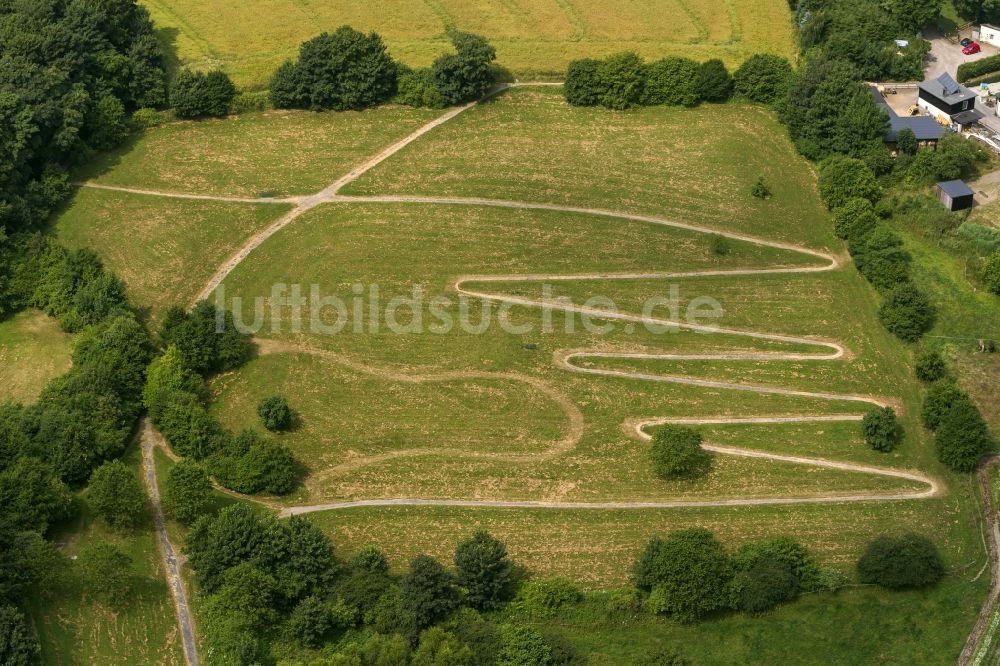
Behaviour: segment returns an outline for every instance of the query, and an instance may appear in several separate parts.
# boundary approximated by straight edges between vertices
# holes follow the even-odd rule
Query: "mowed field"
[[[26,310],[0,323],[0,403],[8,401],[25,404],[34,402],[48,381],[69,369],[71,363],[72,337],[61,329],[56,321],[39,310]]]
[[[769,52],[792,57],[795,51],[788,5],[782,0],[386,0],[370,3],[316,0],[272,0],[250,3],[233,0],[143,0],[159,29],[161,40],[181,64],[198,68],[223,67],[240,86],[262,88],[282,61],[296,55],[300,42],[348,23],[359,30],[380,32],[394,57],[411,66],[425,66],[450,48],[444,33],[450,28],[472,31],[487,37],[497,48],[498,64],[522,79],[540,76],[561,77],[570,59],[600,56],[631,48],[649,59],[678,54],[702,60],[718,56],[734,67],[755,52]]]
[[[710,664],[736,654],[746,663],[810,663],[809,646],[826,645],[838,663],[941,663],[956,654],[986,587],[974,484],[941,468],[918,418],[920,395],[909,352],[882,328],[876,316],[877,296],[848,263],[828,271],[829,261],[791,244],[847,258],[816,193],[814,171],[798,157],[769,112],[736,104],[688,110],[642,109],[623,113],[568,108],[555,90],[517,89],[469,111],[422,137],[348,186],[339,200],[311,209],[254,250],[224,281],[227,298],[242,297],[241,320],[257,324],[258,357],[211,382],[212,410],[228,428],[260,427],[254,408],[261,397],[282,392],[296,413],[296,428],[281,436],[309,470],[302,489],[267,503],[285,506],[379,498],[569,502],[769,500],[914,493],[927,487],[912,479],[717,453],[702,479],[667,482],[654,477],[634,425],[642,419],[860,415],[876,400],[891,403],[901,415],[906,437],[895,453],[878,454],[865,447],[856,422],[703,425],[700,429],[709,444],[923,473],[940,483],[941,496],[918,500],[626,509],[455,507],[368,507],[311,513],[346,557],[368,542],[385,548],[396,571],[424,551],[447,561],[458,541],[482,526],[507,542],[513,558],[537,575],[566,575],[593,591],[626,585],[632,560],[650,537],[683,527],[707,526],[732,548],[747,540],[790,534],[849,576],[864,545],[877,534],[912,530],[935,536],[951,574],[932,592],[897,594],[852,589],[808,598],[762,618],[726,617],[691,628],[656,619],[611,623],[596,597],[553,620],[599,664],[621,664],[665,641]],[[57,226],[65,238],[94,245],[153,311],[197,293],[221,262],[284,210],[281,205],[167,198],[83,189]],[[304,142],[256,151],[239,141],[238,122],[262,136],[311,118],[262,113],[228,121],[169,125],[148,134],[93,175],[108,184],[181,193],[248,196],[317,191],[382,149],[377,140],[337,143],[340,116],[317,116],[309,141],[330,143],[333,161]],[[576,305],[602,295],[596,307],[633,315],[676,289],[679,312],[700,298],[719,303],[721,333],[655,332],[596,314],[592,323],[615,325],[611,331],[586,331],[580,318],[531,306],[525,300],[564,298]],[[843,358],[825,360],[580,358],[568,363],[566,353],[583,350],[697,355],[828,354],[833,342],[843,345]],[[503,208],[478,201],[412,201],[422,196],[504,199],[642,214],[698,227],[687,228],[578,211]],[[397,300],[396,322],[423,321],[423,333],[370,327],[372,284],[379,288],[379,312],[394,298],[423,296],[416,304]],[[345,317],[334,307],[284,307],[271,297],[275,284],[344,299]],[[144,219],[156,219],[153,248],[186,248],[169,267],[158,269],[144,244],[121,244]],[[457,325],[433,331],[432,297],[458,298],[458,288],[488,295],[470,300],[465,317],[446,306]],[[827,642],[840,629],[874,623],[881,641]],[[651,380],[656,377],[750,385],[761,392]],[[531,327],[518,333],[497,326],[499,299],[521,299],[504,311],[510,323]],[[752,199],[748,188],[762,174],[775,193],[767,202]],[[847,394],[853,401],[777,393],[770,389]],[[420,124],[417,117],[395,131],[372,129],[390,143]],[[378,114],[402,113],[388,107],[371,112],[369,128],[390,128]],[[157,132],[180,152],[161,158]],[[730,236],[720,245],[715,232],[751,236],[780,246]],[[671,318],[671,304],[658,301],[651,313]],[[753,338],[756,331],[792,339]],[[495,324],[472,331],[489,314]],[[197,232],[216,240],[195,244]],[[340,333],[319,330],[343,322]]]

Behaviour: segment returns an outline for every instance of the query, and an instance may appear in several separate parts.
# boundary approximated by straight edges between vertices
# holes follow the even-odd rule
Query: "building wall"
[[[1000,28],[987,24],[983,24],[980,29],[980,35],[979,40],[982,42],[994,45],[1000,47]]]
[[[917,103],[919,108],[924,110],[936,118],[942,118],[946,120],[950,123],[950,114],[943,111],[923,98],[919,98]]]

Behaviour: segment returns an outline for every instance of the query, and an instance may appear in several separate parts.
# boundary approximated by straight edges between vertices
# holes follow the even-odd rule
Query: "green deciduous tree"
[[[258,403],[257,412],[263,425],[269,430],[273,432],[283,431],[289,429],[292,424],[292,413],[286,398],[281,395],[272,395],[263,399]]]
[[[30,623],[21,611],[12,605],[0,605],[0,662],[6,666],[33,666],[41,663],[41,654],[39,642]]]
[[[733,93],[733,80],[724,63],[718,59],[710,59],[699,64],[696,79],[696,88],[698,96],[701,100],[718,103],[727,101]]]
[[[430,81],[434,88],[439,91],[445,105],[456,105],[472,101],[485,95],[494,84],[495,78],[492,68],[492,64],[496,57],[495,49],[484,37],[470,33],[449,29],[448,36],[457,53],[440,55],[431,66]]]
[[[212,497],[212,485],[203,468],[196,463],[186,460],[181,460],[171,468],[163,484],[163,507],[167,515],[185,524],[190,524],[209,510]]]
[[[601,102],[602,90],[598,73],[600,61],[592,59],[571,60],[567,70],[566,80],[564,84],[564,94],[567,102],[575,106],[595,106]]]
[[[819,188],[821,196],[828,209],[834,210],[848,203],[851,199],[858,198],[866,199],[875,204],[881,197],[881,188],[870,168],[861,160],[841,155],[834,155],[823,162],[820,171]]]
[[[917,354],[915,364],[915,371],[919,380],[926,382],[935,382],[944,378],[947,374],[947,366],[943,357],[939,351],[935,349],[924,349]]]
[[[792,68],[789,62],[782,57],[769,54],[755,54],[743,63],[733,74],[734,86],[734,92],[742,97],[755,102],[766,104],[770,104],[780,99],[787,92],[792,76]]]
[[[878,219],[871,201],[863,198],[851,198],[833,211],[835,233],[841,238],[849,241],[859,239],[873,231],[878,223]]]
[[[644,82],[641,103],[645,105],[672,105],[695,106],[700,100],[698,93],[698,63],[686,58],[678,57],[668,57],[645,65],[643,74]]]
[[[3,462],[0,466],[0,529],[9,529],[19,531],[32,530],[44,534],[50,525],[70,515],[72,504],[72,497],[68,488],[56,475],[52,467],[35,457],[21,456],[10,462]]]
[[[909,155],[915,155],[919,147],[914,131],[910,127],[905,127],[897,132],[896,139],[897,148],[902,154]]]
[[[530,626],[515,624],[505,624],[500,627],[501,639],[501,647],[496,659],[496,666],[553,666],[551,649],[537,631]]]
[[[985,263],[983,270],[983,280],[988,290],[997,295],[1000,295],[1000,250],[992,253]]]
[[[135,473],[119,460],[105,462],[91,474],[87,496],[87,501],[101,517],[111,525],[118,528],[135,527],[143,518],[146,511],[146,494]]]
[[[135,586],[135,578],[132,572],[132,558],[113,544],[105,541],[98,541],[91,544],[82,552],[78,561],[90,594],[113,607],[123,607],[130,597]]]
[[[892,451],[898,444],[901,437],[901,427],[891,406],[871,409],[864,417],[862,421],[862,430],[866,444],[875,450],[882,452]]]
[[[936,430],[939,426],[945,415],[952,407],[961,402],[971,402],[970,396],[951,379],[941,379],[930,386],[925,394],[921,412],[921,419],[924,426],[931,430]]]
[[[348,26],[342,26],[332,34],[324,33],[302,44],[294,70],[284,66],[272,82],[272,99],[284,102],[293,101],[315,111],[361,109],[374,106],[391,98],[396,89],[396,67],[379,35],[373,32],[366,35]]]
[[[857,269],[879,292],[887,292],[909,281],[911,256],[903,247],[903,240],[896,234],[879,224],[874,229],[866,234],[852,238],[849,242],[849,249]]]
[[[636,586],[643,590],[657,591],[654,612],[666,613],[682,621],[692,621],[728,605],[730,582],[733,576],[732,564],[726,551],[707,529],[694,528],[671,532],[666,539],[652,539],[637,561],[633,575]]]
[[[654,471],[660,478],[668,479],[690,476],[704,471],[710,462],[710,455],[701,448],[702,437],[698,431],[687,427],[672,425],[667,425],[658,429],[652,439],[650,454]]]
[[[911,533],[898,537],[880,536],[869,545],[857,564],[859,578],[863,583],[876,584],[892,589],[919,588],[934,584],[944,575],[944,567],[939,554],[933,543],[925,537]]]
[[[412,560],[408,571],[401,583],[402,600],[406,609],[413,613],[418,627],[423,628],[433,625],[450,615],[458,606],[458,595],[453,578],[438,561],[428,555],[421,555]]]
[[[629,108],[640,103],[642,96],[644,84],[644,66],[641,57],[633,52],[623,52],[606,57],[599,65],[597,69],[597,76],[601,92],[600,104],[606,107],[619,110]]]
[[[959,400],[945,412],[935,433],[934,440],[939,460],[955,471],[972,472],[984,455],[994,450],[994,444],[987,425],[977,407],[969,400]]]
[[[893,289],[888,293],[879,309],[879,317],[884,326],[900,339],[906,342],[914,342],[920,339],[933,325],[935,318],[935,309],[927,296],[913,285],[909,283],[903,283]]]
[[[221,117],[228,115],[230,105],[237,92],[235,86],[227,74],[218,70],[205,73],[185,69],[180,71],[171,86],[170,99],[176,115],[180,118]]]
[[[410,666],[475,666],[475,657],[473,651],[467,646],[463,645],[454,634],[450,633],[439,627],[433,627],[421,633],[419,643],[412,656]]]
[[[477,530],[470,538],[460,543],[456,549],[454,561],[456,568],[458,585],[465,589],[467,593],[466,599],[472,607],[483,610],[496,608],[509,597],[512,580],[512,564],[508,558],[505,544],[493,537],[484,530]]]

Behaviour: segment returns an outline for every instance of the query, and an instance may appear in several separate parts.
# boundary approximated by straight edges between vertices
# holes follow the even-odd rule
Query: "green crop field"
[[[0,323],[0,403],[9,401],[28,404],[35,400],[48,380],[66,371],[71,364],[71,336],[63,332],[55,320],[36,310],[28,310]]]
[[[159,29],[160,39],[179,63],[197,68],[224,67],[239,85],[255,88],[264,86],[281,61],[294,56],[301,41],[346,24],[364,31],[376,30],[383,36],[393,56],[412,66],[424,66],[449,48],[444,32],[451,27],[487,35],[498,51],[498,63],[522,79],[538,76],[561,76],[570,59],[596,57],[631,48],[650,58],[679,54],[701,60],[716,56],[734,66],[755,52],[769,52],[792,57],[796,53],[788,4],[780,0],[672,0],[505,0],[389,0],[379,3],[323,2],[319,0],[274,0],[264,3],[247,3],[234,0],[143,0]]]

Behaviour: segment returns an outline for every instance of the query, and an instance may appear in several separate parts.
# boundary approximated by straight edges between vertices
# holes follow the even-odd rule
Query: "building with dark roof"
[[[937,185],[939,199],[946,208],[951,211],[957,211],[972,208],[974,201],[974,193],[965,182],[958,180],[938,182]]]
[[[947,72],[935,79],[918,83],[918,106],[934,116],[945,118],[951,123],[955,115],[974,110],[977,93],[957,83]]]
[[[904,129],[910,129],[914,133],[919,145],[934,148],[946,130],[933,116],[899,116],[886,101],[883,95],[875,88],[871,86],[870,91],[876,103],[889,116],[889,127],[884,137],[884,141],[890,149],[895,149],[899,132]]]

